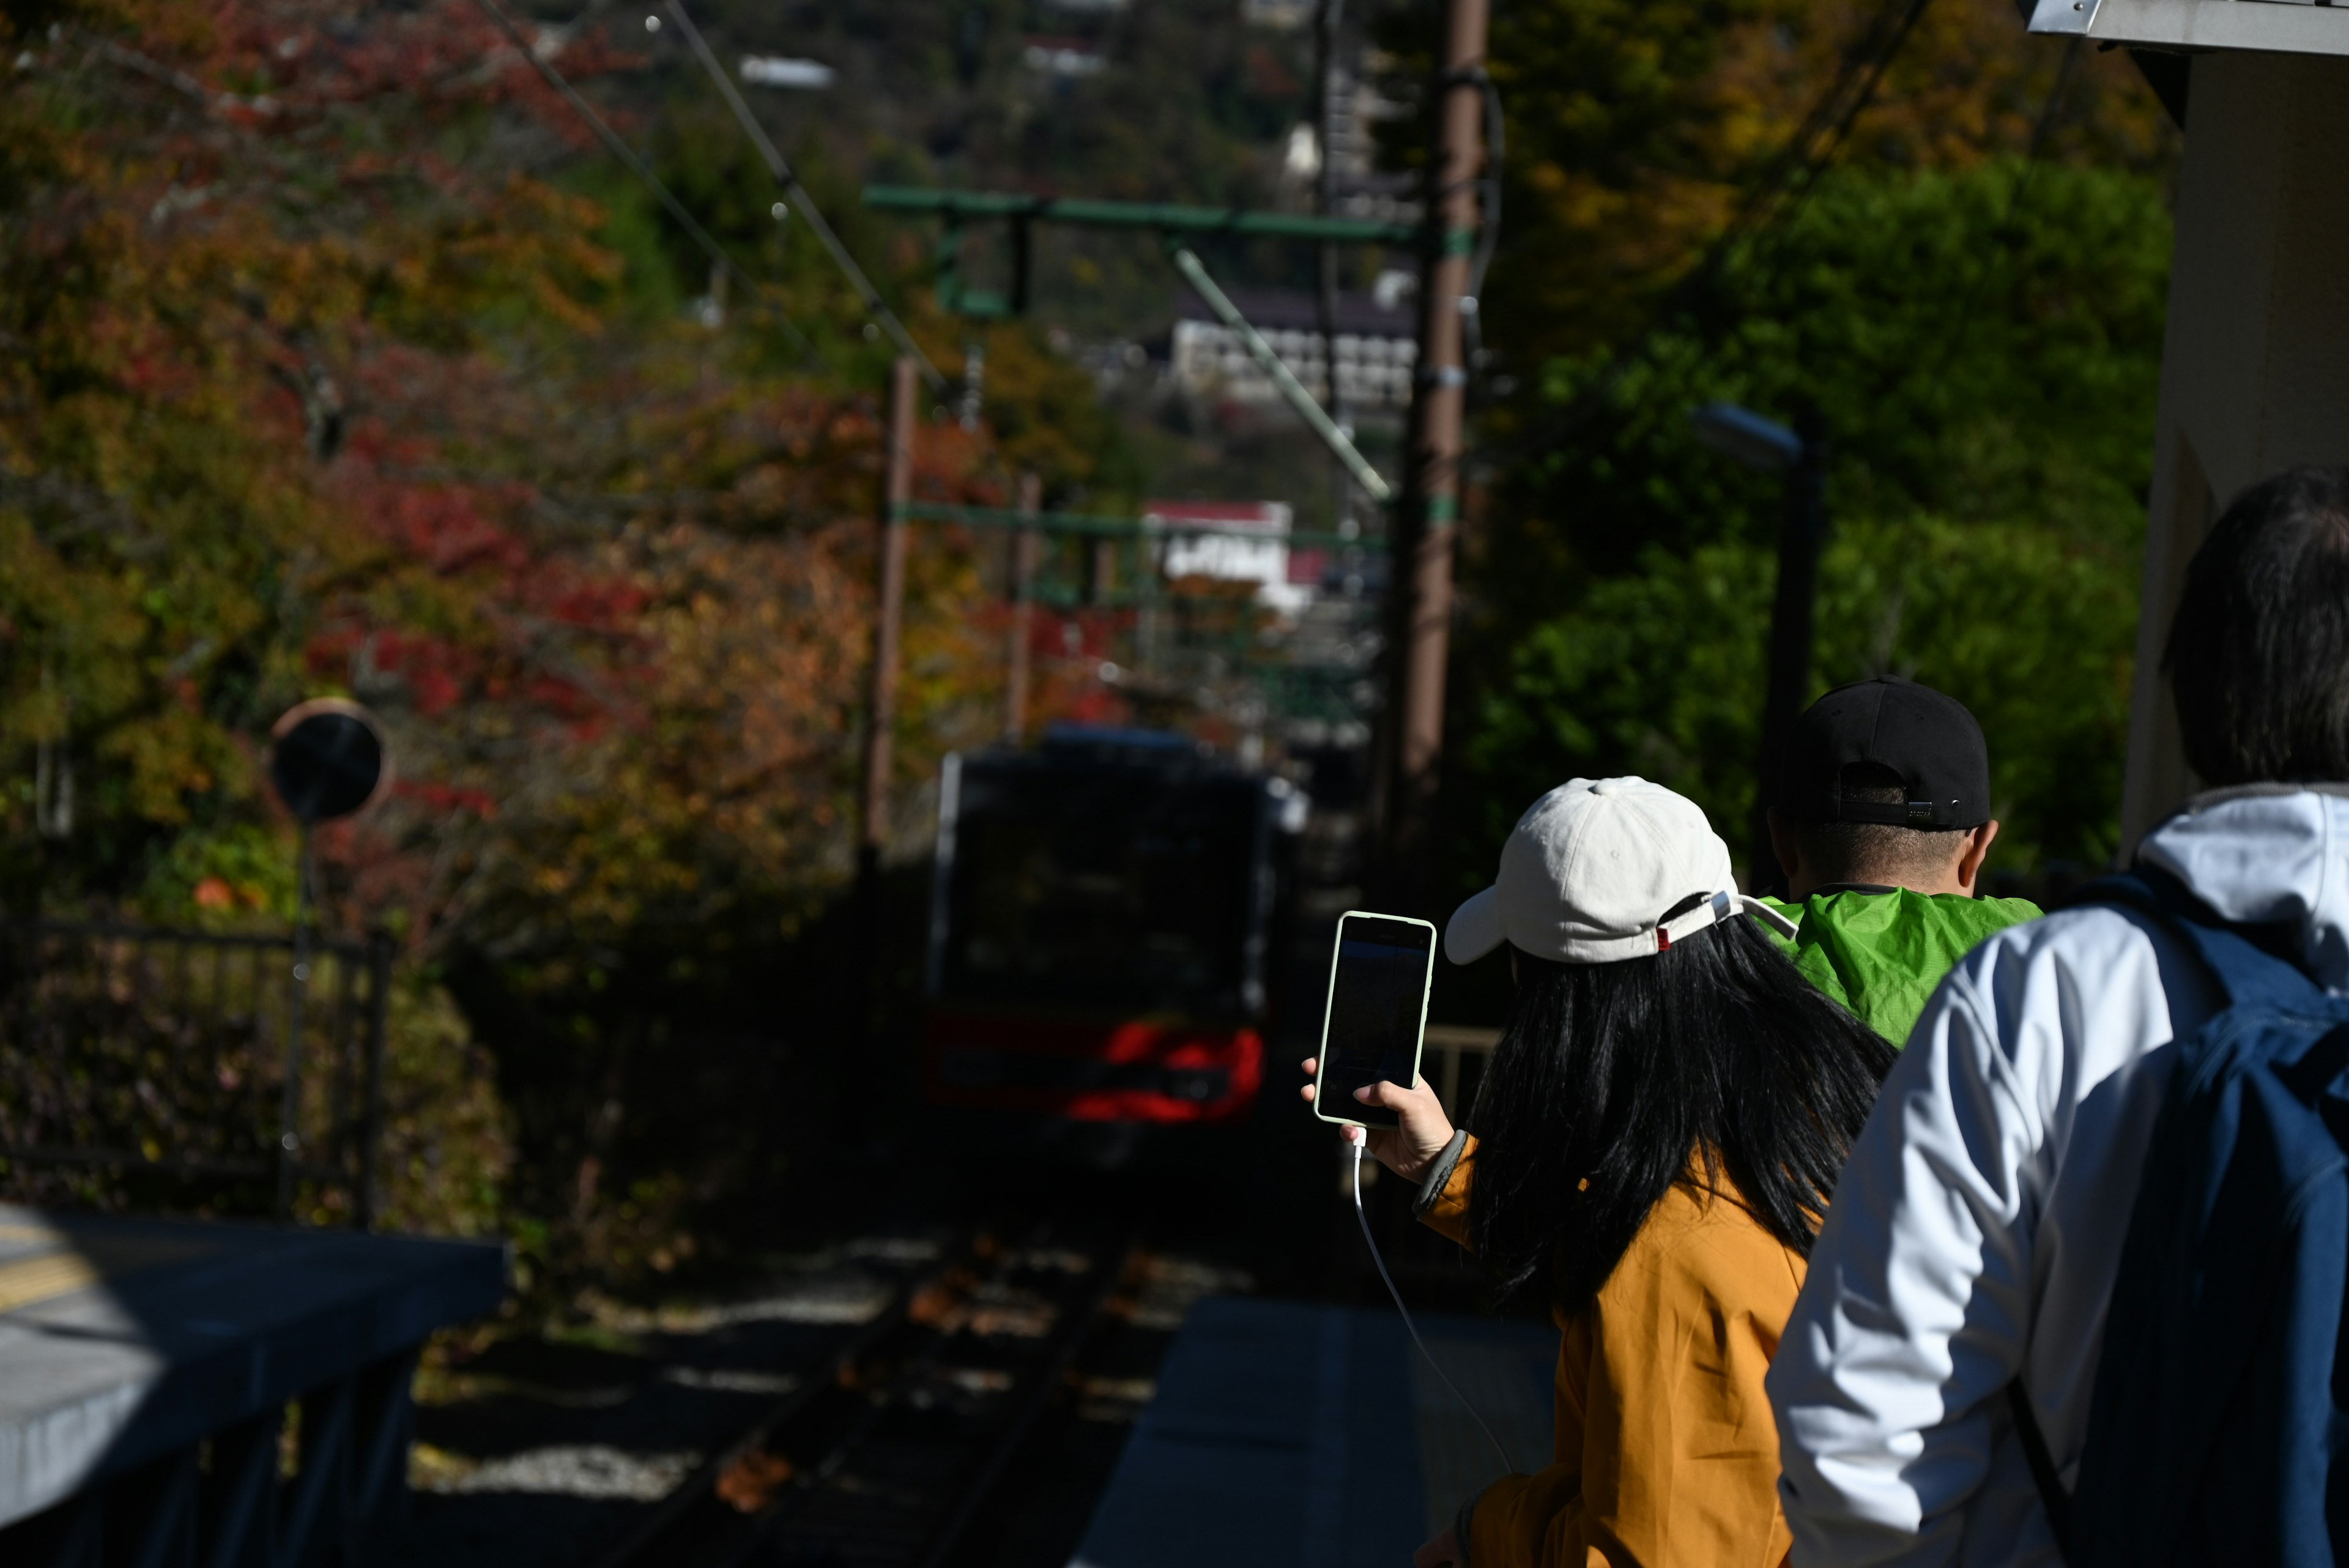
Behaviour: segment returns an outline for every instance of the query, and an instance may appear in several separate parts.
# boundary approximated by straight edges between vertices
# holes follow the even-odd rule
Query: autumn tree
[[[778,1012],[767,988],[843,881],[870,603],[885,362],[829,258],[769,215],[773,193],[728,124],[681,118],[729,152],[693,181],[687,147],[629,90],[644,58],[602,27],[527,24],[533,49],[586,88],[706,214],[740,268],[727,286],[481,10],[460,0],[353,16],[322,4],[147,0],[11,9],[0,105],[0,742],[14,782],[0,801],[0,872],[16,912],[128,911],[162,921],[282,922],[293,905],[293,834],[258,782],[269,722],[301,697],[347,692],[383,715],[397,763],[393,799],[318,837],[327,919],[391,927],[409,956],[408,1124],[428,1096],[500,1090],[517,1149],[505,1196],[416,1197],[405,1217],[443,1223],[527,1216],[542,1258],[626,1270],[678,1255],[679,1227],[775,1172],[764,1107],[844,1014],[819,972],[814,1003]],[[918,780],[945,748],[991,736],[999,706],[991,556],[978,539],[930,531],[911,574],[903,770]],[[1114,431],[1055,434],[1083,400],[1084,377],[1007,331],[990,405],[1005,432],[927,421],[917,446],[922,494],[999,504],[1019,463],[1067,493],[1120,483]],[[882,276],[937,360],[957,367],[963,341],[885,266]]]

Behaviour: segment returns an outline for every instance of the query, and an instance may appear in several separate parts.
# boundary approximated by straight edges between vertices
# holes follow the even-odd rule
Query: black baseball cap
[[[1799,716],[1786,744],[1775,805],[1785,815],[1805,821],[1871,823],[1922,828],[1971,828],[1990,819],[1990,782],[1986,742],[1977,721],[1962,704],[1942,692],[1898,677],[1881,676],[1836,688]],[[1890,771],[1907,787],[1906,804],[1843,799],[1842,778],[1847,766],[1865,763]]]

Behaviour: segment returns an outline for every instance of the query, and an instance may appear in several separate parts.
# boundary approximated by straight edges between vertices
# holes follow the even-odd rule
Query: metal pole
[[[1134,666],[1147,678],[1157,670],[1161,590],[1164,580],[1164,530],[1153,531],[1144,528],[1135,553],[1135,583]]]
[[[1032,651],[1032,585],[1039,537],[1035,530],[1024,527],[1010,534],[1009,586],[1011,613],[1006,639],[1008,670],[1003,740],[1015,746],[1024,739]],[[1040,508],[1040,478],[1031,472],[1019,476],[1017,504],[1020,513],[1032,517]]]
[[[310,928],[313,870],[312,829],[305,822],[300,826],[297,852],[297,892],[294,940],[294,960],[289,979],[289,994],[279,1143],[277,1212],[282,1219],[291,1217],[297,1161],[301,1142],[299,1134],[301,1061],[311,954]]]
[[[363,1116],[357,1191],[354,1206],[356,1226],[363,1231],[371,1230],[378,1213],[380,1148],[383,1133],[383,1087],[388,993],[394,942],[389,933],[379,929],[369,934],[367,958],[370,989],[367,1025]]]
[[[1801,453],[1785,471],[1777,579],[1771,618],[1765,703],[1754,800],[1750,820],[1749,881],[1755,889],[1783,886],[1783,877],[1769,837],[1767,814],[1778,780],[1786,739],[1808,693],[1814,642],[1814,621],[1818,563],[1826,528],[1824,500],[1825,424],[1816,407],[1805,406],[1797,410],[1794,428],[1802,439]]]
[[[1013,260],[1013,275],[1009,307],[1012,316],[1025,317],[1030,307],[1033,257],[1031,221],[1020,217],[1011,222],[1011,245]]]
[[[1482,162],[1482,81],[1487,35],[1487,0],[1451,0],[1444,49],[1437,78],[1437,145],[1427,173],[1428,222],[1420,302],[1420,347],[1393,562],[1396,602],[1392,636],[1391,776],[1385,802],[1388,878],[1398,898],[1412,904],[1421,888],[1441,756],[1454,545],[1459,509],[1466,373],[1461,314],[1479,221],[1477,182]]]
[[[1340,431],[1257,331],[1235,306],[1189,246],[1177,243],[1169,245],[1170,259],[1214,315],[1240,338],[1243,346],[1278,392],[1352,475],[1376,500],[1386,501],[1392,489],[1360,453],[1350,437]]]
[[[863,788],[859,828],[859,877],[869,885],[877,876],[880,853],[886,839],[906,546],[904,508],[910,500],[913,444],[918,368],[911,357],[901,356],[894,362],[884,436],[885,471],[878,545],[875,627],[863,763]]]
[[[1336,215],[1337,177],[1331,134],[1343,0],[1319,0],[1316,20],[1317,149],[1319,155],[1317,205],[1319,215],[1326,219]],[[1316,243],[1317,279],[1317,328],[1321,340],[1325,381],[1323,402],[1335,423],[1344,430],[1347,417],[1340,397],[1335,328],[1339,279],[1337,249],[1325,239]],[[1342,461],[1331,463],[1332,528],[1343,531],[1350,513],[1350,476]]]

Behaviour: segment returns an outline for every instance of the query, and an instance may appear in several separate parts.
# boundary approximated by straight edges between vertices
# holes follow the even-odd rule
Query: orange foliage
[[[185,882],[143,890],[168,909],[222,904],[199,842],[233,823],[269,821],[254,764],[268,721],[299,697],[343,691],[376,707],[389,727],[401,784],[379,811],[320,838],[344,919],[394,918],[416,942],[577,943],[654,917],[705,919],[738,901],[801,909],[843,875],[870,608],[879,439],[869,368],[792,365],[756,311],[719,332],[645,305],[662,294],[607,242],[612,213],[550,181],[586,142],[577,121],[466,0],[351,17],[321,1],[147,0],[112,11],[84,6],[4,43],[25,57],[0,94],[0,741],[56,745],[78,774],[77,854],[21,864],[52,900],[137,897],[162,844]],[[944,748],[991,734],[1000,650],[978,542],[927,532],[913,560],[901,768],[918,779]],[[999,503],[1008,484],[988,439],[928,428],[918,446],[923,495]],[[592,28],[541,32],[564,72],[585,81],[633,65]],[[0,805],[7,842],[35,843],[30,802]],[[1007,343],[1006,379],[1066,394]]]

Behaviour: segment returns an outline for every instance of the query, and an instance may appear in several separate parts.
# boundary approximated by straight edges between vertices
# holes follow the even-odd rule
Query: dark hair
[[[1829,1192],[1894,1057],[1888,1042],[1812,986],[1745,917],[1735,917],[1651,957],[1599,964],[1559,964],[1517,953],[1518,986],[1512,1015],[1485,1075],[1470,1120],[1479,1137],[1467,1224],[1475,1253],[1509,1291],[1551,1265],[1556,1305],[1568,1314],[1588,1306],[1667,1189],[1700,1162],[1703,1184],[1717,1190],[1724,1169],[1757,1220],[1783,1243],[1807,1255]]]
[[[1853,882],[1899,885],[1937,873],[1949,864],[1966,829],[1921,828],[1892,824],[1813,821],[1792,817],[1786,824],[1824,883]],[[1839,793],[1846,801],[1903,805],[1909,792],[1898,773],[1881,763],[1854,763],[1841,769]]]
[[[2189,763],[2206,784],[2219,786],[2257,782],[2338,782],[2349,779],[2349,467],[2296,467],[2253,485],[2234,498],[2191,559],[2163,656]]]

